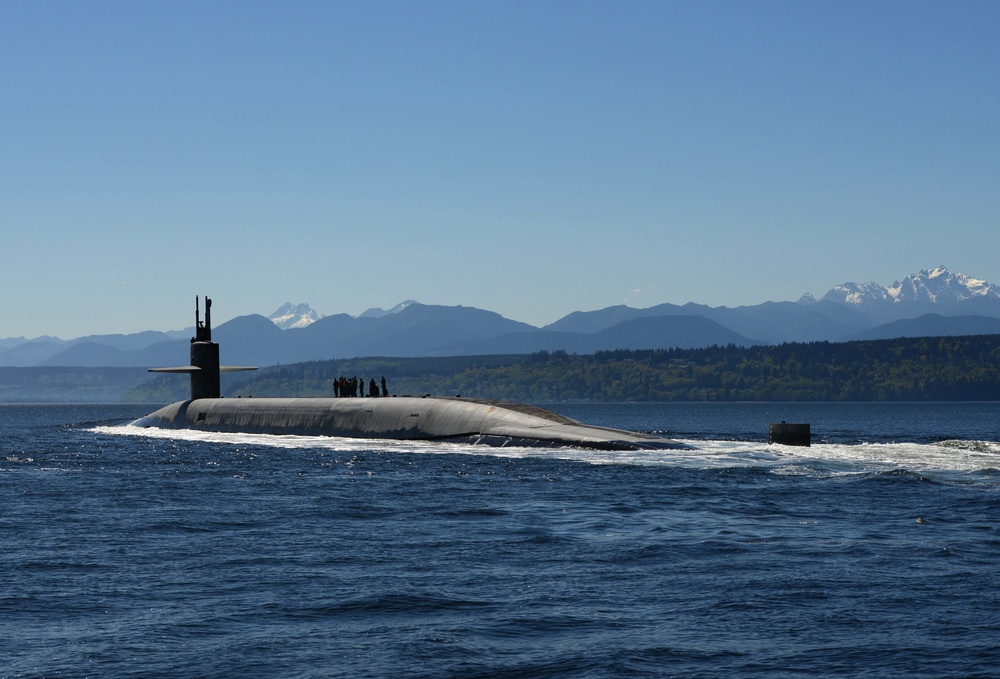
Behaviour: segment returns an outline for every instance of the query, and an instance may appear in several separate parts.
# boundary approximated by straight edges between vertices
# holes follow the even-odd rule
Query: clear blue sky
[[[308,302],[321,313],[358,313],[411,298],[429,304],[476,306],[540,326],[571,312],[622,304],[643,308],[665,302],[736,306],[822,293],[842,281],[887,283],[936,265],[1000,283],[1000,2],[703,1],[207,2],[61,2],[8,0],[0,4],[0,221],[3,249],[0,337],[175,330],[192,324],[194,295],[213,296],[215,323],[249,313],[269,314],[284,302]]]

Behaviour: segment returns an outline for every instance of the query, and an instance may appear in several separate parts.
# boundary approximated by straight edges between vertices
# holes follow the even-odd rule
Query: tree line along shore
[[[699,349],[617,350],[585,355],[543,351],[525,355],[448,357],[434,358],[368,358],[318,361],[271,367],[251,374],[223,375],[223,393],[232,397],[296,397],[333,396],[333,379],[346,374],[367,378],[386,376],[390,395],[455,395],[534,402],[575,401],[867,401],[1000,400],[1000,335],[949,336],[838,343],[820,342],[748,347],[729,345]],[[162,403],[188,398],[188,382],[182,376],[160,376],[125,392],[123,401]]]

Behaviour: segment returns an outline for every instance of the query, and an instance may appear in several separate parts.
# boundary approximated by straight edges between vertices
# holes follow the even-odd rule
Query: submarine
[[[132,422],[133,427],[198,430],[212,432],[318,436],[464,443],[493,446],[566,447],[620,451],[688,449],[687,445],[674,440],[641,433],[589,425],[535,406],[493,399],[425,396],[270,398],[221,398],[220,373],[257,369],[252,366],[220,366],[219,344],[211,339],[211,299],[205,296],[205,321],[201,322],[198,297],[195,306],[195,337],[191,338],[190,365],[149,369],[150,372],[190,374],[191,398],[168,405]]]

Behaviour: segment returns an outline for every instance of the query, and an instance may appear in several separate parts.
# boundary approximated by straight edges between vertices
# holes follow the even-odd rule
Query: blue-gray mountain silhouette
[[[261,314],[239,317],[217,326],[214,334],[226,363],[263,365],[364,356],[429,356],[530,353],[543,350],[588,353],[605,349],[689,348],[714,345],[850,340],[855,339],[996,333],[995,319],[1000,319],[1000,293],[993,285],[939,268],[910,276],[886,289],[874,283],[838,285],[819,300],[807,294],[798,302],[772,302],[735,308],[665,304],[639,309],[619,305],[589,312],[576,311],[542,328],[505,318],[496,313],[472,307],[426,305],[408,301],[388,311],[374,309],[356,318],[342,313],[324,317],[307,326],[282,330]],[[147,332],[124,335],[96,335],[69,340],[47,337],[30,340],[7,338],[0,345],[0,366],[145,367],[185,363],[191,330],[179,332]]]

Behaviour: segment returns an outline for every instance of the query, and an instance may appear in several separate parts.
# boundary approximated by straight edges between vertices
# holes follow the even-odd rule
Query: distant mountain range
[[[978,309],[985,311],[992,309],[1000,298],[1000,288],[985,281],[962,274],[954,274],[942,265],[934,269],[921,271],[885,287],[873,282],[861,284],[850,282],[835,286],[822,297],[822,301],[831,301],[861,309],[878,323],[905,318],[912,318],[923,313],[941,313],[945,311],[959,310],[963,313],[976,313]],[[800,303],[809,304],[817,302],[815,298],[807,294],[800,299]]]
[[[1000,334],[1000,289],[990,283],[939,267],[910,275],[886,288],[875,283],[846,283],[834,287],[819,299],[807,293],[797,302],[772,302],[736,308],[665,304],[643,309],[615,306],[588,312],[574,312],[541,329],[475,307],[423,305],[410,299],[389,310],[370,309],[356,318],[346,314],[321,316],[307,304],[286,304],[269,316],[252,315],[235,318],[213,329],[213,338],[220,343],[224,363],[261,365],[362,356],[433,356],[528,353],[559,350],[582,354],[617,349],[688,348],[730,344],[743,345],[972,334]],[[8,338],[0,340],[0,366],[152,367],[186,363],[192,330],[92,336],[72,340]]]

